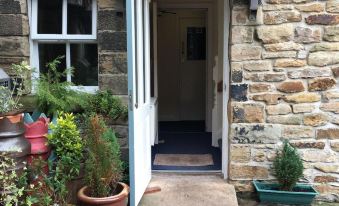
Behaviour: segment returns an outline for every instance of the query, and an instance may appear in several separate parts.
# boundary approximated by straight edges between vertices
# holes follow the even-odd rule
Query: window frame
[[[61,0],[63,1],[62,6],[62,34],[38,34],[38,0],[32,0],[32,19],[31,34],[31,38],[34,40],[96,40],[97,38],[97,2],[96,0],[92,0],[92,34],[67,34],[67,28],[68,24],[67,19],[68,15],[67,14],[68,10],[67,5],[67,0]]]
[[[66,58],[66,68],[71,68],[71,60],[70,45],[78,43],[79,44],[97,44],[97,0],[92,0],[92,34],[67,34],[67,0],[63,0],[62,23],[62,34],[37,34],[38,16],[38,0],[31,0],[31,19],[32,17],[31,26],[31,36],[30,34],[33,49],[31,55],[31,61],[32,67],[37,68],[32,72],[33,86],[33,93],[35,90],[36,84],[35,80],[39,79],[40,73],[39,44],[43,43],[52,44],[61,44],[65,45],[66,49],[65,60]],[[99,68],[98,71],[98,86],[72,86],[71,88],[75,90],[82,91],[90,93],[94,93],[99,90]],[[70,72],[67,76],[67,81],[71,83],[71,75]],[[99,58],[98,60],[98,69],[99,67]]]

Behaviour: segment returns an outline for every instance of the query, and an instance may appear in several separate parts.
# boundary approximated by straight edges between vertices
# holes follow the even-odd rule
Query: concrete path
[[[233,186],[228,184],[220,175],[214,174],[186,174],[164,173],[154,173],[149,187],[153,187],[157,186],[161,187],[161,191],[156,193],[148,194],[144,195],[139,206],[238,206],[235,190]]]

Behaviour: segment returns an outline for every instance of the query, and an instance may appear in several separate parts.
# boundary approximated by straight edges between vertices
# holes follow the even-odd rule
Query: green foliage
[[[31,206],[33,203],[31,197],[24,197],[24,193],[27,188],[27,174],[25,168],[20,177],[14,169],[16,166],[16,162],[5,153],[0,153],[0,205],[6,206],[19,205],[26,205]]]
[[[288,141],[285,141],[283,147],[282,151],[278,152],[273,164],[273,168],[274,174],[277,178],[281,186],[281,190],[291,191],[296,184],[299,179],[303,176],[303,169],[304,171],[303,163],[296,149],[290,145]]]
[[[31,83],[29,76],[31,69],[27,62],[24,61],[19,64],[13,64],[10,70],[11,71],[12,81],[12,89],[1,86],[0,87],[0,114],[14,111],[19,110],[22,106],[19,101],[22,96],[26,93],[28,93]]]
[[[50,123],[50,126],[53,132],[47,136],[48,143],[54,150],[59,158],[65,156],[75,159],[81,159],[82,155],[83,147],[82,140],[80,136],[79,131],[75,122],[75,116],[71,113],[67,113],[59,112],[57,120],[57,124]]]
[[[127,107],[123,105],[119,97],[115,96],[109,91],[99,91],[94,95],[90,97],[89,98],[89,104],[87,109],[86,110],[90,112],[94,112],[102,115],[107,116],[114,120],[119,118],[126,119],[128,115],[128,111]]]
[[[59,72],[58,67],[64,57],[61,56],[56,58],[56,59],[46,65],[48,72],[45,74],[40,74],[40,77],[38,81],[36,94],[37,98],[37,106],[39,111],[47,113],[49,115],[54,115],[57,111],[61,111],[70,112],[86,107],[87,103],[86,98],[86,94],[71,89],[72,83],[65,81],[61,81],[61,78],[66,77],[68,72],[72,72],[72,69],[65,69],[64,72]]]
[[[88,157],[85,163],[85,182],[89,189],[89,195],[92,197],[106,197],[112,195],[116,188],[118,183],[122,177],[122,162],[120,159],[120,147],[117,141],[115,134],[111,129],[107,129],[103,122],[96,116],[92,117],[90,122],[87,140],[88,153]]]

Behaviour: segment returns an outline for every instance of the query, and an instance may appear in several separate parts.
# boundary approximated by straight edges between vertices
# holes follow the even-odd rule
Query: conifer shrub
[[[87,159],[85,163],[85,182],[88,187],[87,194],[92,197],[105,197],[113,195],[117,189],[118,183],[122,178],[123,164],[120,158],[120,147],[118,143],[117,138],[115,134],[112,130],[107,128],[102,120],[96,115],[90,118],[88,135],[86,139],[88,151],[88,155]]]
[[[297,149],[290,145],[289,141],[285,141],[283,147],[282,151],[279,151],[273,163],[273,170],[274,174],[278,181],[280,185],[280,189],[286,191],[292,191],[297,182],[303,175],[303,169],[304,171],[303,163],[297,151]]]

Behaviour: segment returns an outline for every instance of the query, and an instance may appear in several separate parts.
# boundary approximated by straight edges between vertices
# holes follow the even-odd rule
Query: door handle
[[[185,62],[185,44],[183,40],[181,43],[181,62]]]

